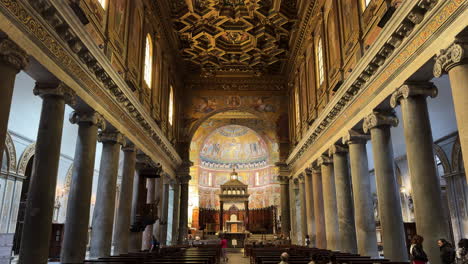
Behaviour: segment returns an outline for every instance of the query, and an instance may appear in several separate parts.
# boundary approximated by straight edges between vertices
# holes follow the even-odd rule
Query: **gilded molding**
[[[57,84],[37,83],[36,84],[33,90],[34,95],[38,95],[42,98],[44,98],[48,96],[51,96],[63,98],[68,105],[73,106],[76,104],[76,95],[74,91],[67,86],[62,82],[61,82]]]
[[[98,133],[98,141],[104,143],[112,143],[116,144],[125,145],[126,140],[122,134],[118,132],[110,132],[102,131]]]
[[[407,57],[412,54],[443,24],[445,20],[461,6],[464,0],[451,0],[445,4],[440,12],[444,13],[443,20],[437,20],[429,27],[423,28],[415,38],[412,38],[411,42],[390,62],[386,61],[400,45],[404,42],[415,27],[416,23],[421,23],[421,19],[414,19],[414,12],[419,12],[419,15],[426,15],[438,2],[438,0],[420,0],[416,2],[410,1],[405,1],[399,9],[404,10],[403,6],[409,5],[407,14],[403,17],[400,25],[395,27],[389,38],[379,46],[372,47],[368,52],[371,57],[361,62],[354,69],[364,68],[361,72],[352,75],[354,79],[346,80],[344,84],[323,113],[316,120],[296,148],[292,152],[287,161],[292,167],[315,143],[325,130],[329,128],[345,110],[351,109],[350,105],[363,93],[368,93],[383,85],[402,64],[406,61]],[[372,89],[369,89],[368,83],[372,79]],[[377,78],[372,78],[376,73],[380,73]],[[385,72],[381,68],[385,65]],[[293,66],[294,62],[289,64]],[[388,66],[384,63],[388,62]]]
[[[73,124],[87,123],[97,127],[102,130],[105,130],[106,126],[106,124],[104,118],[100,114],[96,112],[88,113],[81,113],[74,111],[71,114],[70,112],[69,121]]]
[[[375,112],[371,114],[364,118],[363,125],[363,129],[365,133],[368,133],[371,129],[382,126],[391,126],[395,127],[398,126],[399,121],[395,114],[393,112],[389,113]]]
[[[8,168],[10,172],[15,173],[16,169],[16,151],[15,146],[11,137],[10,133],[7,132],[6,134],[5,143],[5,147],[8,152],[7,153],[8,155],[8,160],[9,164]],[[7,158],[7,157],[3,157],[6,158]]]
[[[180,158],[152,119],[142,113],[143,108],[136,106],[124,91],[131,88],[125,87],[119,87],[109,74],[90,51],[79,37],[53,5],[51,0],[0,0],[0,10],[12,17],[22,26],[22,30],[31,36],[32,40],[38,43],[42,43],[44,49],[49,51],[52,57],[69,74],[81,83],[83,90],[96,99],[99,104],[111,109],[114,116],[119,119],[145,143],[149,145],[158,146],[172,162],[174,166],[180,163]],[[38,14],[32,14],[30,10],[35,10]],[[28,4],[32,6],[26,8]]]
[[[413,96],[429,96],[433,98],[437,97],[438,91],[435,85],[431,82],[406,82],[397,89],[392,95],[390,100],[390,104],[393,108],[397,107],[400,103],[400,99],[406,99]]]
[[[459,65],[466,64],[468,63],[468,42],[464,41],[456,40],[453,44],[446,49],[445,50],[441,50],[440,54],[436,59],[434,66],[433,71],[434,76],[438,78],[447,73],[453,68]]]
[[[25,149],[20,157],[17,169],[17,174],[23,176],[25,176],[25,171],[26,173],[27,166],[31,158],[34,156],[36,147],[36,142],[34,142],[29,145]]]
[[[13,67],[18,71],[22,70],[27,66],[29,62],[29,58],[26,52],[17,45],[7,37],[0,37],[0,61],[5,62]]]

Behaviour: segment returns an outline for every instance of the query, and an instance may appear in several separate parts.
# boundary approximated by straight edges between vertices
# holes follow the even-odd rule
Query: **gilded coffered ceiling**
[[[297,20],[296,0],[168,0],[172,11],[173,27],[177,34],[181,55],[186,62],[190,71],[199,72],[201,76],[209,76],[229,74],[244,74],[260,76],[266,74],[276,74],[282,71],[289,52],[290,33]]]

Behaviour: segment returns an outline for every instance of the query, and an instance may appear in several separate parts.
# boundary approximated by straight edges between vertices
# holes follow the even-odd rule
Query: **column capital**
[[[181,175],[177,176],[177,178],[180,184],[188,184],[191,179],[191,176],[189,175]]]
[[[118,132],[110,132],[101,131],[98,135],[98,141],[104,143],[110,142],[115,143],[122,145],[124,145],[125,144],[125,140],[124,135]]]
[[[279,175],[278,174],[277,179],[280,183],[281,184],[289,184],[290,177],[286,175]]]
[[[315,162],[312,162],[310,166],[311,174],[321,174],[321,168],[317,161],[313,161]]]
[[[105,130],[106,126],[104,118],[99,113],[95,112],[88,112],[90,113],[73,111],[71,114],[70,112],[69,121],[73,124],[89,123],[92,125],[96,125],[99,129],[104,130]]]
[[[386,126],[391,126],[395,127],[398,125],[399,121],[394,112],[393,111],[387,112],[380,112],[374,111],[373,113],[364,118],[363,127],[364,132],[367,133],[372,129],[377,127]]]
[[[323,155],[321,156],[317,159],[317,165],[320,166],[324,165],[327,166],[333,164],[333,161],[329,156]]]
[[[406,99],[413,96],[429,96],[434,99],[438,93],[436,86],[431,82],[411,82],[407,81],[394,92],[391,97],[390,101],[391,107],[395,108],[395,107],[399,105],[401,99]]]
[[[29,63],[29,59],[27,53],[22,49],[19,46],[6,36],[0,38],[0,61],[8,64],[17,70],[18,72],[26,67]]]
[[[74,91],[67,86],[62,82],[58,83],[39,83],[37,82],[33,90],[34,95],[38,95],[42,98],[49,96],[51,96],[60,97],[64,99],[66,104],[73,106],[76,104],[76,95]]]
[[[298,178],[294,178],[292,179],[293,185],[293,189],[299,189],[300,180]]]
[[[370,138],[370,136],[365,134],[363,134],[355,130],[351,129],[343,136],[342,140],[343,144],[351,145],[352,144],[365,144]]]
[[[448,73],[451,69],[459,65],[468,64],[468,30],[465,29],[458,35],[453,43],[446,49],[440,51],[440,54],[436,57],[434,66],[433,71],[434,76],[438,78],[444,74]]]
[[[309,167],[307,168],[305,168],[304,172],[306,176],[309,175],[313,174],[312,173],[312,169]]]
[[[300,184],[305,183],[305,177],[304,173],[300,173],[297,178],[299,181]]]
[[[126,144],[122,147],[122,151],[127,152],[135,152],[137,150],[134,144],[128,141],[126,141]]]
[[[348,148],[344,145],[338,144],[333,144],[329,149],[328,154],[330,157],[334,155],[339,153],[340,154],[346,154],[348,152]]]

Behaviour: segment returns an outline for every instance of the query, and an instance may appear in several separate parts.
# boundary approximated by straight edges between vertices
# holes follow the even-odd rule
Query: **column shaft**
[[[100,133],[100,140],[103,144],[98,183],[96,202],[93,215],[92,231],[90,256],[97,258],[110,256],[111,252],[112,240],[116,195],[116,187],[118,168],[120,145],[123,141],[122,135],[118,133]]]
[[[327,160],[330,158],[326,157],[327,161],[322,162],[321,167],[323,190],[324,209],[325,217],[326,238],[327,244],[327,248],[331,250],[339,250],[339,230],[337,210],[337,204],[335,186],[335,182],[333,168],[333,163]]]
[[[34,93],[39,95],[43,98],[42,107],[33,166],[32,174],[29,186],[29,190],[21,242],[21,246],[19,258],[19,263],[23,264],[36,263],[42,264],[47,262],[48,256],[55,196],[63,125],[64,117],[65,101],[62,90],[69,89],[60,84],[57,88],[51,88],[41,87],[37,84]]]
[[[174,190],[173,197],[174,195],[173,204],[173,216],[172,235],[172,245],[176,245],[177,243],[178,235],[179,221],[180,201],[180,186],[177,181],[174,184]]]
[[[73,167],[71,186],[68,201],[64,237],[61,254],[61,263],[82,263],[85,258],[88,239],[88,233],[90,208],[94,170],[96,147],[98,127],[98,122],[103,123],[102,119],[99,121],[100,116],[94,113],[90,115],[73,113],[70,118],[70,122],[79,124]]]
[[[318,248],[325,249],[327,248],[326,231],[324,213],[324,209],[322,183],[322,176],[320,170],[313,169],[312,174],[313,196],[314,208],[314,212],[316,236],[316,245]]]
[[[221,200],[220,205],[219,221],[220,231],[220,233],[223,232],[223,215],[224,211],[223,213],[224,208],[223,207],[224,204]]]
[[[357,244],[355,224],[351,181],[349,173],[347,156],[346,152],[335,152],[333,154],[334,171],[336,188],[338,220],[339,229],[340,249],[341,251],[351,253],[357,253]]]
[[[354,197],[355,215],[358,250],[358,254],[374,257],[378,256],[375,220],[374,217],[374,210],[370,179],[366,146],[366,142],[363,140],[349,141],[349,149],[352,181],[352,185]]]
[[[142,250],[142,246],[143,230],[140,230],[139,221],[141,216],[141,212],[142,204],[144,204],[146,200],[146,180],[141,174],[141,169],[134,175],[133,190],[132,200],[131,219],[131,223],[132,229],[130,233],[129,244],[129,252],[138,252]]]
[[[188,185],[188,180],[181,181],[180,188],[180,209],[179,230],[179,236],[178,240],[181,245],[185,239],[187,235],[188,229],[187,231],[188,225],[188,194],[189,190]]]
[[[440,181],[436,171],[433,148],[433,141],[429,117],[426,100],[426,95],[435,96],[437,90],[432,83],[420,83],[418,84],[408,83],[399,88],[392,98],[398,100],[401,106],[404,131],[409,171],[413,197],[416,226],[418,233],[424,237],[423,246],[429,257],[431,264],[440,264],[439,250],[436,241],[441,238],[445,238],[449,237],[449,227],[446,220],[442,204]],[[409,92],[402,94],[398,92],[404,92],[405,90]],[[393,102],[392,106],[397,105]]]
[[[299,177],[299,196],[301,208],[300,206],[301,221],[302,239],[301,245],[305,245],[305,237],[308,233],[307,224],[307,212],[306,203],[305,182],[305,176],[306,175],[302,174]]]
[[[148,178],[147,180],[146,178],[146,204],[150,204],[154,203],[155,199],[155,183],[156,185],[155,179]],[[149,250],[151,247],[151,243],[153,232],[153,225],[147,225],[143,233],[142,238],[142,250]],[[160,243],[163,241],[159,241]]]
[[[311,242],[311,246],[314,247],[316,246],[316,230],[314,210],[313,182],[312,178],[312,174],[311,170],[307,169],[306,168],[305,181],[305,197],[306,201],[305,203],[306,209],[307,233],[309,236]]]
[[[168,212],[169,192],[169,183],[170,177],[168,174],[163,180],[162,196],[161,203],[160,205],[162,209],[162,213],[160,217],[161,219],[160,224],[161,222],[161,228],[160,241],[161,245],[166,245],[167,243],[167,232]]]
[[[371,138],[373,152],[375,173],[377,194],[378,198],[378,208],[381,222],[384,252],[384,257],[393,261],[407,261],[408,259],[401,207],[400,194],[394,170],[394,160],[390,130],[390,124],[397,125],[398,121],[393,115],[385,116],[381,114],[371,114],[365,121],[365,128],[370,127]]]
[[[280,180],[281,196],[281,228],[282,232],[285,237],[290,237],[291,226],[290,223],[290,207],[289,186],[289,177],[285,176],[279,176]]]
[[[124,153],[123,171],[120,196],[119,201],[119,206],[117,214],[114,237],[113,236],[114,246],[114,251],[115,255],[126,254],[129,252],[129,246],[130,230],[132,203],[133,183],[135,175],[135,171],[136,153],[135,147],[131,146],[127,146],[122,149]]]
[[[0,37],[0,71],[1,75],[0,90],[0,162],[2,161],[8,124],[13,92],[16,76],[19,71],[26,66],[28,62],[26,53],[19,48],[16,44],[6,37]]]

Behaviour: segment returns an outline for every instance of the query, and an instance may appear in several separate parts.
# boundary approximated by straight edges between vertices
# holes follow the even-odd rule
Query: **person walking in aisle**
[[[453,264],[455,261],[455,251],[452,245],[445,239],[439,239],[437,242],[438,245],[440,249],[440,257],[443,264]]]

